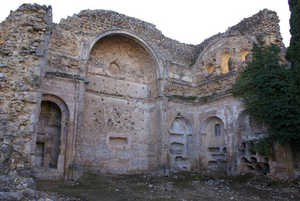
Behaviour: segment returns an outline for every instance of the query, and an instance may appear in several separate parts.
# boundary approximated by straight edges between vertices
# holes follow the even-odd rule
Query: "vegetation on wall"
[[[300,73],[299,72],[300,70],[300,1],[298,0],[289,0],[289,4],[291,13],[290,22],[290,30],[291,36],[290,45],[287,52],[287,59],[291,62],[292,66],[292,71]],[[296,75],[300,77],[299,73],[298,75]]]
[[[291,36],[290,45],[288,49],[286,57],[291,63],[291,68],[292,76],[291,78],[293,82],[293,87],[292,91],[294,96],[296,100],[297,106],[300,107],[300,0],[289,0],[289,4],[291,13],[290,22],[290,27]]]
[[[300,108],[296,101],[293,90],[295,89],[294,83],[292,79],[292,71],[287,65],[281,64],[279,54],[281,49],[276,45],[265,46],[261,41],[260,43],[254,45],[252,51],[253,55],[252,59],[241,73],[233,86],[233,95],[241,98],[245,105],[246,112],[258,122],[266,125],[269,135],[257,141],[255,145],[256,151],[262,154],[269,154],[270,152],[271,145],[278,142],[282,144],[289,143],[295,145],[293,147],[300,146]]]
[[[258,153],[265,155],[269,155],[275,142],[282,144],[289,143],[295,151],[300,148],[300,0],[289,0],[289,4],[291,12],[291,16],[290,21],[292,38],[287,53],[287,58],[291,63],[291,67],[280,63],[280,47],[275,45],[265,46],[262,41],[254,45],[252,51],[253,55],[252,59],[241,73],[233,86],[233,95],[242,99],[245,104],[246,111],[257,121],[266,125],[269,135],[257,141],[254,147]]]

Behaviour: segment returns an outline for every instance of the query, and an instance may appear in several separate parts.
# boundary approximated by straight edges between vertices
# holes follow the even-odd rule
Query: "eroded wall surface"
[[[231,87],[239,73],[251,58],[251,47],[260,38],[268,44],[275,43],[283,47],[276,13],[268,10],[264,10],[228,29],[225,33],[217,34],[197,45],[183,44],[166,37],[152,24],[111,11],[97,10],[85,10],[56,24],[43,24],[45,18],[37,20],[39,26],[28,22],[36,17],[35,12],[41,17],[45,11],[41,8],[15,15],[22,19],[27,16],[26,23],[18,22],[25,34],[16,35],[11,27],[14,22],[7,20],[1,26],[1,54],[4,59],[0,69],[1,82],[5,84],[8,77],[10,56],[15,55],[12,61],[29,64],[19,76],[27,82],[37,79],[27,79],[27,73],[41,72],[41,68],[34,67],[42,64],[45,74],[42,78],[41,92],[35,93],[40,84],[27,88],[16,83],[18,74],[12,74],[11,81],[13,88],[5,88],[5,100],[12,100],[9,94],[19,94],[20,86],[32,100],[25,104],[31,116],[23,116],[23,105],[14,101],[1,102],[4,109],[10,104],[17,104],[14,109],[21,108],[17,116],[27,122],[29,118],[33,125],[40,125],[39,130],[49,136],[57,136],[51,145],[45,145],[43,137],[30,134],[29,144],[35,153],[28,164],[34,166],[35,176],[47,178],[77,178],[82,170],[88,170],[100,172],[129,173],[159,170],[201,170],[206,169],[226,173],[237,174],[247,172],[276,175],[286,170],[291,176],[299,166],[296,155],[285,147],[281,147],[289,157],[279,156],[275,158],[260,156],[252,150],[251,140],[256,139],[266,134],[264,128],[252,122],[244,113],[243,103],[231,96]],[[41,101],[50,103],[53,107],[40,114],[39,109],[33,110]],[[60,121],[45,125],[45,117],[61,113]],[[31,40],[35,37],[40,37],[50,30],[49,45],[42,40]],[[46,49],[47,59],[42,63],[40,57],[44,57],[39,48],[43,44]],[[281,164],[287,164],[287,160],[291,162],[285,170],[278,168]],[[56,165],[49,165],[52,159],[55,158]],[[19,42],[9,41],[16,37]],[[31,48],[22,46],[27,43]],[[34,36],[27,37],[27,32]]]
[[[89,56],[87,67],[87,75],[86,77],[89,82],[86,86],[84,117],[84,131],[80,134],[78,146],[78,157],[79,163],[87,167],[101,171],[110,172],[125,173],[144,170],[148,170],[158,165],[156,147],[159,142],[158,136],[156,102],[155,98],[157,97],[156,72],[157,65],[155,61],[152,57],[142,46],[132,39],[119,35],[112,35],[100,39],[93,47]]]
[[[243,112],[243,104],[231,97],[230,89],[238,74],[251,58],[251,45],[261,38],[268,44],[272,42],[283,46],[276,13],[264,10],[232,27],[224,33],[215,35],[198,45],[186,45],[165,37],[154,25],[110,11],[97,10],[93,11],[88,10],[63,20],[54,27],[49,48],[49,62],[48,71],[63,77],[81,80],[82,84],[78,99],[82,105],[77,107],[79,117],[75,124],[80,127],[72,146],[76,147],[73,155],[75,166],[102,172],[128,173],[156,169],[186,170],[206,168],[231,173],[253,172],[270,173],[270,159],[259,156],[251,151],[250,141],[259,137],[247,138],[250,131],[241,129],[240,116]]]
[[[6,191],[1,194],[1,199],[7,200],[10,199],[21,200],[24,195],[22,191],[34,187],[31,172],[32,163],[31,162],[35,154],[35,146],[36,130],[39,114],[41,98],[41,84],[44,73],[44,67],[47,62],[47,50],[50,33],[49,27],[52,22],[52,15],[50,7],[35,5],[23,5],[8,16],[0,25],[0,171],[1,179],[0,191]],[[10,195],[8,191],[14,191]]]

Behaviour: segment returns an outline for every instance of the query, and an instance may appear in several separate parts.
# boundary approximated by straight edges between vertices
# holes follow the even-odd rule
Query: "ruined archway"
[[[65,171],[65,158],[66,154],[67,132],[67,124],[69,117],[69,112],[67,107],[63,101],[57,97],[49,94],[45,94],[42,98],[40,115],[39,120],[37,127],[37,135],[35,147],[34,169],[37,177],[50,178],[60,178],[64,175]]]
[[[159,145],[157,143],[159,136],[156,135],[158,127],[157,117],[158,111],[155,104],[158,94],[157,73],[158,67],[156,58],[148,47],[143,42],[131,35],[123,33],[112,33],[101,37],[94,43],[89,55],[87,63],[87,73],[86,77],[89,82],[86,86],[84,117],[84,128],[81,136],[80,157],[80,161],[83,166],[90,169],[104,172],[123,173],[148,170],[157,166],[159,160],[155,154],[158,150]]]
[[[159,90],[158,78],[160,75],[158,60],[149,46],[140,39],[127,33],[118,32],[105,34],[94,43],[89,53],[87,65],[87,77],[90,82],[92,82],[89,86],[94,86],[98,87],[97,92],[104,93],[110,93],[137,98],[150,98],[157,97]],[[95,76],[98,76],[98,82],[101,76],[104,76],[108,78],[105,82],[98,85]],[[116,80],[121,81],[112,86],[110,86],[108,82],[112,82]],[[129,89],[133,87],[133,90]]]

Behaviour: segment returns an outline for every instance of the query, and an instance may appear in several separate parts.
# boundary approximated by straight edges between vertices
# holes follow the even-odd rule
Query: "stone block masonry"
[[[225,32],[211,37],[198,45],[191,45],[180,43],[165,36],[152,24],[111,11],[97,10],[86,10],[62,20],[59,24],[52,23],[52,12],[50,7],[24,4],[0,24],[0,161],[0,175],[14,175],[19,178],[27,178],[31,173],[37,177],[47,179],[77,179],[83,171],[124,174],[169,170],[173,171],[190,170],[217,171],[226,174],[238,174],[246,172],[282,177],[290,177],[299,175],[299,166],[298,153],[291,153],[287,147],[278,147],[284,155],[263,157],[253,151],[251,141],[268,134],[245,114],[242,102],[233,98],[230,91],[236,77],[251,57],[251,46],[261,37],[267,44],[275,43],[283,47],[276,12],[264,10],[232,27]]]
[[[34,188],[31,171],[32,167],[31,161],[34,154],[33,145],[36,134],[36,126],[39,118],[39,114],[41,98],[41,85],[44,75],[44,67],[47,62],[47,52],[51,29],[52,19],[52,12],[50,7],[24,4],[18,9],[10,14],[0,25],[0,125],[0,191],[5,191],[1,193],[0,199],[5,200],[21,200],[23,197],[23,192],[30,188]]]

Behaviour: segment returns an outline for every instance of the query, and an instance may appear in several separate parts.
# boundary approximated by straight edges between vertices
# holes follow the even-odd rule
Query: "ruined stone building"
[[[181,43],[166,37],[152,24],[111,11],[99,10],[86,10],[62,20],[58,24],[52,23],[52,11],[50,7],[25,4],[10,14],[0,25],[0,120],[1,172],[17,171],[24,174],[31,169],[38,178],[77,178],[83,170],[105,173],[134,173],[160,171],[196,170],[206,170],[226,172],[231,175],[249,172],[269,174],[274,176],[284,173],[288,175],[299,175],[300,165],[299,157],[287,147],[278,146],[275,155],[268,157],[260,156],[252,150],[252,141],[266,134],[264,128],[251,120],[244,111],[243,103],[231,95],[231,87],[237,76],[251,55],[250,49],[259,36],[268,44],[273,43],[283,46],[276,13],[268,10],[264,10],[232,27],[225,32],[212,36],[198,45],[190,45]]]

